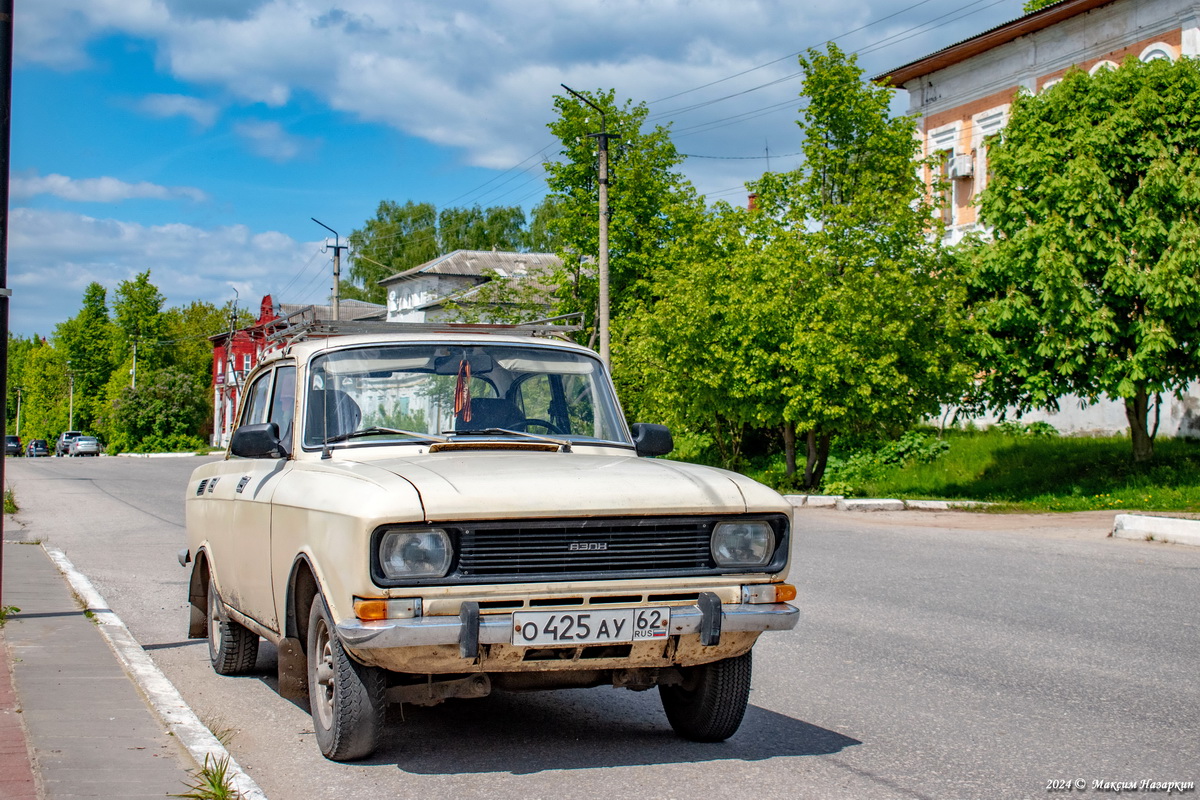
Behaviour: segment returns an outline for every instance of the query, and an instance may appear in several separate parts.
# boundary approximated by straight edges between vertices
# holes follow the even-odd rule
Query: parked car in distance
[[[21,442],[19,436],[13,435],[6,435],[5,440],[5,456],[21,456],[23,453]]]
[[[796,588],[787,583],[794,508],[774,490],[736,473],[660,458],[674,446],[665,426],[625,423],[608,372],[594,352],[537,328],[373,327],[360,322],[362,329],[388,332],[305,337],[302,330],[264,356],[248,380],[228,454],[194,470],[186,491],[187,548],[179,553],[181,566],[191,564],[189,638],[207,639],[211,666],[222,676],[254,670],[261,636],[277,648],[280,693],[310,708],[316,743],[327,758],[342,761],[367,757],[379,742],[388,703],[427,705],[509,691],[607,686],[636,690],[657,688],[670,726],[684,739],[715,743],[736,733],[751,693],[751,650],[761,633],[791,630],[797,623]]]
[[[49,457],[50,453],[47,441],[44,439],[34,439],[29,441],[26,447],[26,455],[29,457]]]
[[[82,456],[99,456],[100,452],[100,444],[97,438],[92,436],[81,435],[71,439],[68,449],[68,455],[73,457]]]
[[[83,434],[79,431],[65,431],[59,435],[55,445],[55,456],[60,457],[69,454],[69,450],[70,442],[75,438]]]

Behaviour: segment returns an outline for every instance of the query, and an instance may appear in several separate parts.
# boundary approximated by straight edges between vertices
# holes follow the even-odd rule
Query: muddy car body
[[[795,626],[794,588],[785,583],[792,539],[791,506],[775,492],[739,474],[652,457],[670,450],[670,435],[662,426],[625,424],[605,368],[587,348],[537,336],[448,329],[307,339],[277,348],[249,376],[227,458],[196,469],[186,493],[188,544],[179,561],[190,565],[191,637],[208,638],[213,667],[225,675],[253,669],[260,635],[279,646],[280,692],[309,702],[321,751],[337,761],[363,757],[375,749],[388,701],[432,705],[450,697],[477,697],[501,690],[611,686],[660,690],[670,724],[686,739],[720,741],[736,731],[747,703],[751,649],[760,633]]]

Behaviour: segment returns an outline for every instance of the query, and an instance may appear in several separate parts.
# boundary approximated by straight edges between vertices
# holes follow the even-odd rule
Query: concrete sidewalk
[[[0,797],[21,800],[72,798],[161,798],[186,791],[189,772],[197,766],[175,737],[170,736],[93,622],[72,594],[67,581],[40,546],[16,544],[10,540],[4,543],[3,605],[20,607],[0,632],[0,725]],[[28,749],[22,753],[20,733],[24,732]]]

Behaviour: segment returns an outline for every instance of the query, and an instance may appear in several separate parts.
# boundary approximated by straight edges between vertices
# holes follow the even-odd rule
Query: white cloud
[[[245,140],[254,154],[279,162],[289,161],[315,148],[317,142],[288,134],[279,123],[271,121],[245,121],[234,125],[235,132]]]
[[[544,125],[553,116],[551,98],[564,82],[579,89],[615,88],[619,98],[653,101],[719,80],[719,84],[650,106],[689,134],[676,141],[683,152],[742,157],[798,150],[794,102],[800,90],[799,78],[755,90],[799,70],[793,57],[727,81],[723,79],[841,35],[893,13],[908,0],[841,0],[799,5],[785,0],[611,0],[601,3],[525,0],[519,3],[368,0],[218,0],[39,0],[24,11],[17,56],[65,67],[85,61],[84,44],[104,32],[119,31],[155,42],[158,65],[177,79],[218,88],[246,102],[282,106],[298,92],[318,98],[330,107],[460,151],[468,164],[493,168],[512,165],[551,141]],[[1019,14],[1019,1],[943,23],[938,19],[962,8],[960,0],[929,0],[838,42],[848,51],[863,50],[862,64],[869,74],[885,70]],[[764,162],[693,162],[686,168],[703,188],[718,189],[764,170]],[[304,151],[305,143],[259,125],[242,131],[269,157],[286,161]],[[895,33],[893,46],[871,50],[870,43]],[[679,110],[729,95],[733,97],[686,111]],[[772,161],[777,169],[795,165]]]
[[[237,286],[242,306],[256,309],[262,294],[275,293],[275,299],[287,302],[312,302],[320,297],[279,296],[285,286],[298,293],[303,286],[292,278],[302,269],[305,285],[311,272],[318,296],[325,288],[318,273],[324,266],[320,242],[299,242],[278,232],[255,232],[242,225],[206,229],[182,224],[147,226],[114,219],[102,219],[66,212],[15,208],[10,216],[9,273],[13,295],[10,307],[10,329],[19,334],[50,334],[56,325],[77,312],[85,287],[94,280],[109,289],[149,268],[152,281],[166,297],[168,305],[181,305],[198,299],[220,304],[235,297],[230,286]]]
[[[110,177],[76,179],[57,174],[25,176],[16,175],[11,178],[10,191],[13,199],[26,199],[40,195],[51,195],[73,202],[96,202],[109,203],[132,199],[159,199],[163,200],[188,199],[198,202],[206,200],[207,196],[203,191],[190,187],[168,187],[146,182],[131,183]]]
[[[207,128],[213,125],[219,113],[219,107],[214,103],[189,96],[174,94],[151,94],[141,99],[136,105],[139,110],[152,117],[161,118],[184,116],[192,119],[200,126]]]

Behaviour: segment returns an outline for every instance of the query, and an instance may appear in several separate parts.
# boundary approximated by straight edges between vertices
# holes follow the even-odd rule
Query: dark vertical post
[[[601,359],[606,368],[611,368],[609,322],[610,311],[609,264],[608,240],[609,236],[608,186],[609,182],[608,168],[609,164],[609,135],[607,131],[605,111],[589,99],[564,84],[559,84],[569,93],[598,112],[601,118],[601,132],[587,135],[597,139],[598,145],[599,221],[598,262],[599,297],[598,302],[598,323],[599,343]]]
[[[9,179],[13,27],[13,0],[0,0],[0,326],[5,334],[0,346],[0,396],[3,400],[4,429],[7,433],[7,387],[9,304],[11,292],[7,287],[7,253],[9,212]],[[3,607],[3,516],[0,512],[0,607]],[[5,487],[4,462],[0,457],[0,492]]]

